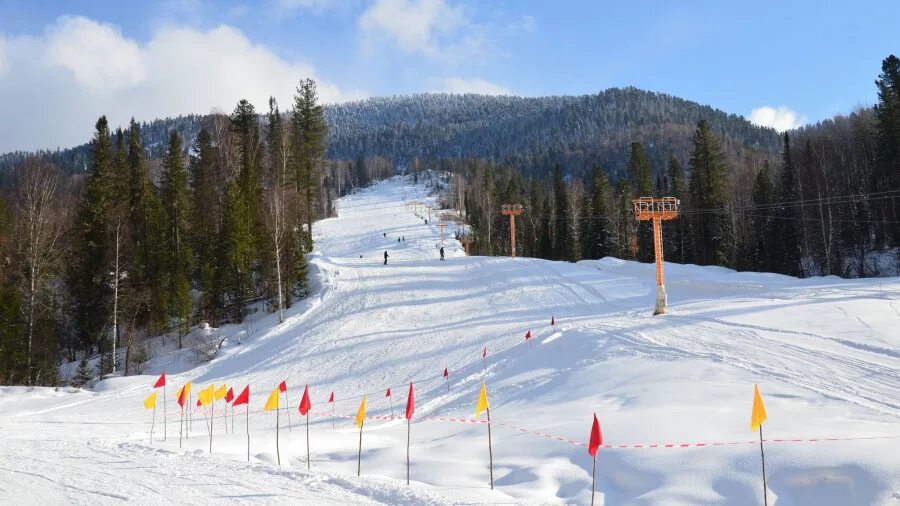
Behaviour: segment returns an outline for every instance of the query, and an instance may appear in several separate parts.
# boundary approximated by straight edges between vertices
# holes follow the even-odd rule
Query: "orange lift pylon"
[[[676,197],[663,197],[659,198],[649,197],[642,197],[633,201],[635,216],[638,221],[652,221],[653,225],[655,260],[656,266],[657,295],[654,315],[667,314],[667,299],[664,282],[663,264],[662,221],[676,219],[680,202]]]
[[[501,214],[510,216],[510,229],[511,251],[511,255],[514,259],[516,256],[515,229],[515,217],[523,212],[523,206],[519,204],[503,204],[501,207]]]

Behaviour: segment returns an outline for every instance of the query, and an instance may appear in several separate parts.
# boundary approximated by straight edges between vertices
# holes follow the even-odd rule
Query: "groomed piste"
[[[312,297],[293,305],[282,325],[274,314],[256,313],[248,324],[221,327],[224,346],[212,362],[196,364],[187,350],[159,347],[142,376],[109,378],[89,390],[0,387],[0,502],[11,504],[204,503],[413,504],[476,503],[590,503],[593,463],[588,447],[596,448],[596,504],[764,504],[758,431],[750,428],[756,384],[765,403],[764,440],[769,505],[893,504],[900,495],[900,279],[794,278],[716,268],[665,264],[670,315],[651,317],[655,295],[654,266],[610,258],[573,264],[525,258],[467,257],[448,226],[444,263],[439,260],[440,235],[435,220],[427,224],[404,207],[404,200],[435,201],[425,188],[399,176],[337,201],[338,217],[316,223]],[[411,383],[416,397],[412,414],[407,408]],[[592,437],[595,412],[603,441]],[[247,403],[238,402],[247,386]]]

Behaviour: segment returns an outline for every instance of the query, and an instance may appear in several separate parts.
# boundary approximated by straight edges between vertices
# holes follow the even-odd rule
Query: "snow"
[[[525,258],[467,257],[448,226],[445,263],[438,260],[439,229],[406,211],[402,198],[435,199],[406,179],[396,178],[337,201],[338,216],[315,226],[316,251],[311,255],[312,296],[290,309],[282,326],[272,314],[256,313],[248,324],[220,328],[223,337],[237,336],[209,363],[192,365],[180,354],[161,347],[143,375],[103,380],[93,391],[16,387],[0,387],[0,504],[199,503],[269,502],[318,504],[589,503],[592,464],[585,447],[520,430],[586,443],[594,411],[599,417],[605,439],[597,463],[597,504],[762,504],[758,435],[748,428],[753,387],[758,382],[770,417],[764,426],[765,439],[876,438],[810,442],[768,442],[765,447],[770,505],[900,504],[900,301],[900,278],[846,280],[830,277],[801,280],[773,274],[741,273],[721,268],[665,264],[671,315],[650,317],[655,294],[653,266],[609,258],[572,264]],[[243,407],[225,424],[218,406],[212,455],[203,414],[195,414],[189,439],[180,447],[174,389],[189,379],[196,390],[208,384],[251,385],[249,464]],[[362,395],[368,393],[369,416],[391,415],[385,389],[392,387],[394,414],[402,416],[409,382],[415,382],[417,405],[411,432],[411,486],[405,485],[406,421],[368,419],[363,436],[362,478],[356,478],[358,431],[351,423]],[[149,440],[151,416],[141,405],[163,368],[169,377],[167,441]],[[489,490],[487,425],[443,420],[474,418],[474,403],[482,380],[486,381],[491,404],[495,489]],[[266,396],[283,379],[287,380],[290,405],[280,414],[280,468],[275,462],[275,415],[260,412]],[[311,471],[306,470],[306,436],[297,407],[305,384],[310,385],[314,415],[310,419]],[[623,444],[708,443],[684,448],[617,448]],[[334,390],[338,417],[333,430],[328,394]],[[161,411],[153,435],[163,436]],[[450,370],[450,392],[441,373]]]

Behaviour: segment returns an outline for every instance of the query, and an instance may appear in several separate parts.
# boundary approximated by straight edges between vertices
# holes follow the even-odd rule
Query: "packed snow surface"
[[[399,177],[338,200],[338,217],[316,223],[312,296],[291,308],[280,326],[275,315],[256,313],[247,324],[222,327],[225,346],[212,362],[194,365],[191,352],[172,350],[172,339],[157,349],[143,376],[114,377],[89,390],[0,387],[0,504],[210,503],[249,502],[327,504],[590,503],[591,460],[585,449],[593,413],[598,414],[605,440],[597,461],[597,504],[762,504],[758,434],[748,426],[754,385],[759,384],[770,419],[763,426],[770,505],[835,505],[900,504],[900,279],[796,279],[773,274],[739,273],[728,269],[665,264],[671,315],[650,317],[655,295],[653,266],[609,258],[572,264],[533,259],[465,256],[450,227],[445,231],[447,260],[439,261],[437,216],[427,224],[404,207],[404,199],[431,199],[424,188]],[[211,455],[206,419],[199,409],[194,413],[189,436],[179,449],[179,413],[174,390],[191,379],[195,392],[209,384],[251,387],[251,405],[226,414],[216,405]],[[495,488],[489,489],[487,425],[448,420],[474,420],[474,403],[483,379],[487,385],[491,408]],[[141,405],[161,371],[168,374],[165,442],[161,404],[150,444],[151,414]],[[276,464],[275,412],[260,412],[268,393],[284,379],[289,387],[278,416],[281,466]],[[411,485],[406,486],[406,422],[402,419],[410,380],[415,384],[417,405],[410,431]],[[398,420],[368,419],[363,432],[362,477],[356,477],[359,434],[352,420],[363,394],[368,394],[368,415]],[[304,384],[310,386],[314,414],[308,419],[312,470],[307,471],[305,419],[296,411]],[[337,417],[333,429],[329,393],[334,392]],[[251,454],[247,463],[247,421]]]

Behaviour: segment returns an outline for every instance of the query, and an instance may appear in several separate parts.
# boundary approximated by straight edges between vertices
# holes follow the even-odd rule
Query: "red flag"
[[[550,325],[553,326],[555,325],[555,320],[553,316],[551,316],[551,320]]]
[[[282,381],[279,385],[279,391],[282,393],[286,392],[287,387],[286,385],[286,381]]]
[[[226,403],[230,403],[234,398],[234,395],[233,390],[230,386],[227,391],[225,399]]]
[[[385,397],[391,397],[391,390],[389,386],[386,392]]]
[[[184,390],[184,388],[182,388],[179,393],[178,400],[178,404],[183,408],[185,404],[186,400],[186,394]]]
[[[163,372],[158,379],[154,385],[153,388],[157,388],[162,387],[166,385],[166,381],[165,372]]]
[[[199,398],[196,403],[196,406],[201,407],[202,405],[201,401],[200,400]]]
[[[448,377],[449,373],[448,374],[448,370],[449,369],[445,368],[443,374],[443,375],[445,378]]]
[[[531,339],[532,335],[530,330],[528,330],[525,336],[525,340],[527,340]]]
[[[591,431],[589,444],[588,449],[589,454],[593,457],[596,457],[597,451],[602,443],[602,435],[599,423],[596,414],[594,414],[593,423]]]
[[[301,415],[305,415],[309,412],[311,408],[311,404],[308,389],[308,384],[304,390],[303,396],[299,405],[299,410]]]
[[[331,403],[335,402],[334,401],[334,394],[335,393],[331,392],[328,402]]]
[[[249,385],[247,385],[239,395],[235,399],[232,405],[233,407],[236,406],[249,403]]]
[[[414,411],[415,407],[414,392],[412,383],[411,382],[408,395],[408,399],[406,409],[406,419],[409,420],[412,418]]]
[[[487,354],[486,345],[483,350],[483,358],[486,358],[486,352]]]

